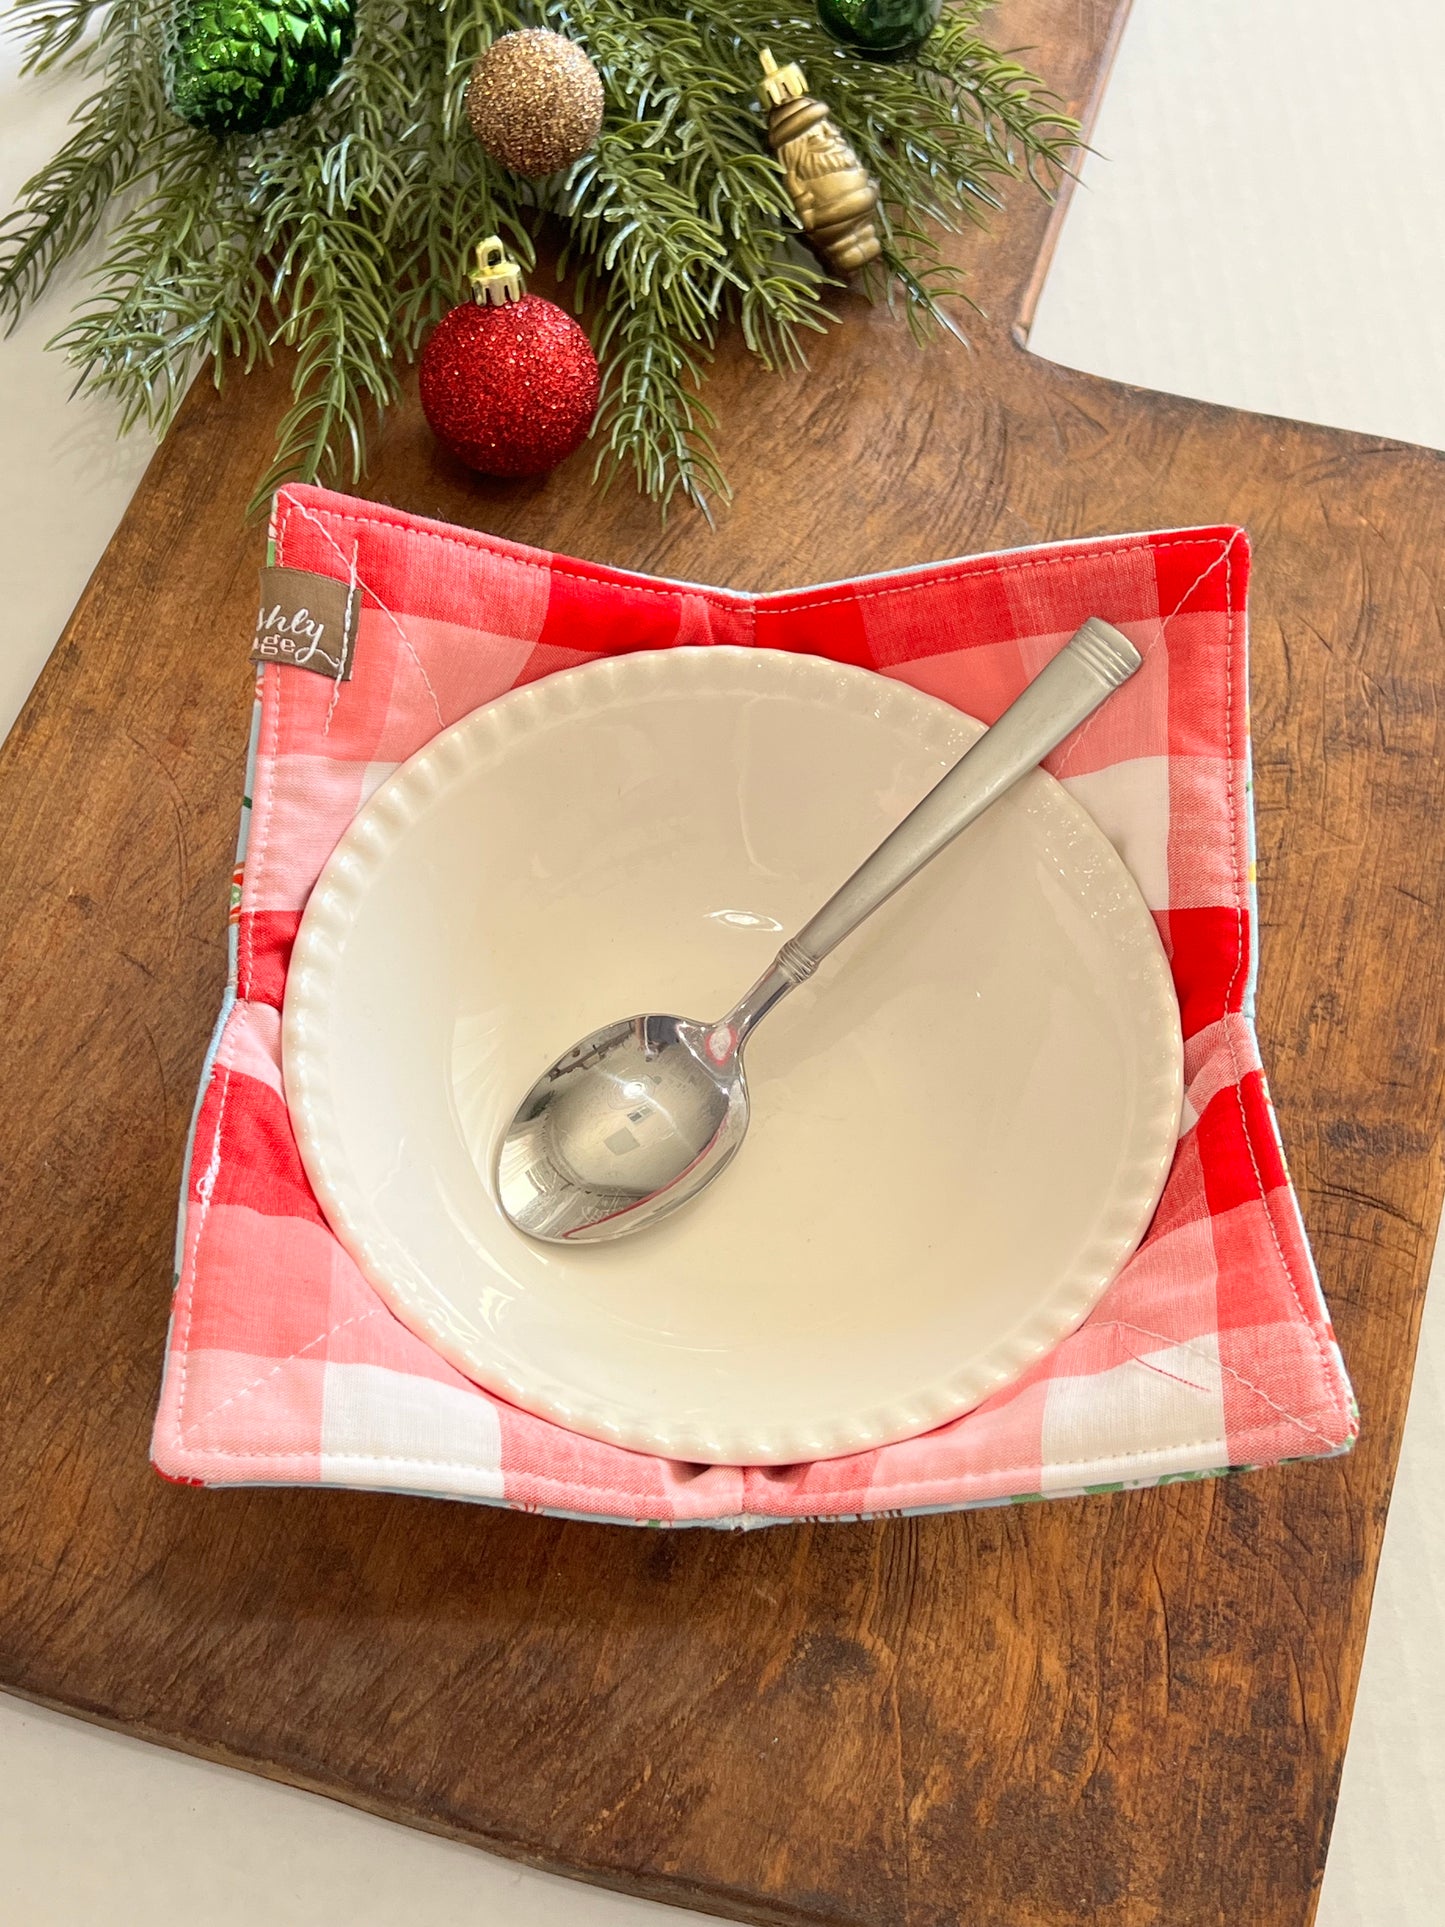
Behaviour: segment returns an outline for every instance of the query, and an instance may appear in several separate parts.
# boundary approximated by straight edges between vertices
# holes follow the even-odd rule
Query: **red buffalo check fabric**
[[[1253,1026],[1255,947],[1245,613],[1248,551],[1242,530],[1220,527],[1101,538],[947,562],[850,583],[759,595],[640,577],[303,487],[279,494],[272,521],[273,560],[356,584],[362,600],[352,680],[340,684],[291,666],[260,670],[247,809],[233,904],[232,974],[196,1110],[182,1201],[175,1299],[152,1458],[165,1477],[200,1484],[311,1483],[423,1493],[630,1523],[738,1525],[943,1509],[1154,1483],[1347,1449],[1358,1422],[1280,1147]],[[1091,613],[1122,627],[1145,657],[1138,675],[1055,753],[1047,765],[1095,816],[1138,878],[1170,959],[1186,1036],[1186,1106],[1177,1157],[1150,1233],[1090,1318],[1026,1375],[960,1419],[925,1436],[844,1459],[766,1470],[679,1464],[592,1442],[503,1403],[460,1376],[390,1314],[328,1229],[303,1173],[285,1105],[279,1026],[290,949],[310,890],[333,844],[378,783],[441,729],[512,687],[601,655],[682,645],[736,644],[808,652],[893,676],[990,722]]]

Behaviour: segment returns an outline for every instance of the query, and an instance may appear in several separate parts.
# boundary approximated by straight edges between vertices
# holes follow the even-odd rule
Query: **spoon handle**
[[[808,979],[822,959],[1092,713],[1109,694],[1136,671],[1142,659],[1132,643],[1116,629],[1095,616],[1086,621],[1065,646],[849,878],[796,936],[784,945],[773,965],[723,1022],[738,1040],[793,986]]]

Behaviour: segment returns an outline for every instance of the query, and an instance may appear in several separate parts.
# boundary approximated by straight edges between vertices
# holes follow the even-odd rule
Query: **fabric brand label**
[[[358,585],[304,570],[269,565],[260,571],[260,602],[250,660],[306,669],[336,681],[351,678],[361,594]]]

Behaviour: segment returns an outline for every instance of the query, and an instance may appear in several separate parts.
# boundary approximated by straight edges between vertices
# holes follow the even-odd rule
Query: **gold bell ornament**
[[[852,273],[880,255],[882,243],[874,217],[880,198],[878,186],[833,122],[827,105],[807,95],[804,74],[795,62],[779,68],[771,52],[765,49],[760,56],[763,73],[759,91],[768,111],[767,133],[770,147],[783,168],[785,181],[807,239],[831,269],[840,274]]]

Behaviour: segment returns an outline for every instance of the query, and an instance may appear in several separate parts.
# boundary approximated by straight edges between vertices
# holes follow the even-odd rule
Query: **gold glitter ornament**
[[[879,202],[879,189],[833,121],[825,104],[807,95],[803,71],[794,62],[779,68],[771,52],[765,49],[760,55],[763,74],[759,90],[768,111],[768,141],[784,172],[785,180],[807,240],[835,272],[846,275],[879,256],[882,243],[873,217]]]
[[[561,35],[545,29],[523,29],[501,36],[476,60],[468,87],[466,107],[472,131],[489,156],[512,172],[532,179],[547,176],[579,159],[596,143],[604,113],[604,92],[601,77],[583,47]]]

